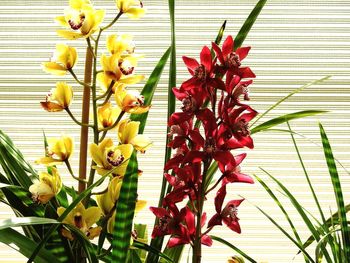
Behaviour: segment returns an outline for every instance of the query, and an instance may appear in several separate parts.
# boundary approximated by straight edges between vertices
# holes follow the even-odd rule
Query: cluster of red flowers
[[[224,223],[234,231],[240,233],[241,231],[237,215],[237,208],[243,200],[231,200],[223,208],[223,202],[226,195],[226,184],[236,182],[253,183],[252,178],[240,172],[240,164],[247,154],[232,155],[231,150],[245,147],[253,148],[253,141],[250,135],[248,122],[256,116],[257,112],[248,105],[241,102],[241,98],[248,101],[248,87],[253,81],[244,79],[256,77],[249,67],[242,67],[241,62],[248,54],[250,47],[242,47],[235,50],[232,36],[228,36],[224,42],[222,48],[212,42],[213,56],[208,46],[204,46],[200,54],[200,63],[195,59],[183,56],[183,60],[192,77],[183,83],[180,88],[172,88],[176,98],[182,102],[181,112],[173,113],[169,121],[171,141],[168,146],[173,148],[176,152],[164,167],[165,177],[172,187],[172,191],[163,199],[163,208],[151,207],[151,211],[159,218],[159,224],[153,229],[152,238],[171,234],[168,244],[168,248],[182,244],[194,244],[199,223],[203,229],[206,222],[206,213],[202,211],[204,202],[208,193],[221,183],[215,198],[215,204],[216,214],[209,220],[205,231],[200,230],[201,243],[210,246],[213,242],[207,234],[215,226]],[[213,161],[216,161],[222,175],[211,189],[205,189],[209,183],[206,175],[210,166]],[[184,208],[179,209],[178,204],[186,199],[188,201]],[[194,124],[196,120],[203,126],[204,136],[202,135],[198,125]]]

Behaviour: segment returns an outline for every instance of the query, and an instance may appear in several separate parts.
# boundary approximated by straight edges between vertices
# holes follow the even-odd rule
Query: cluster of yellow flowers
[[[127,86],[138,83],[145,78],[141,75],[134,75],[133,73],[138,61],[142,56],[134,53],[134,46],[131,35],[124,34],[118,35],[107,36],[106,45],[110,54],[101,54],[101,70],[95,70],[93,74],[101,89],[100,99],[105,99],[101,104],[96,104],[97,120],[98,127],[88,125],[102,134],[98,143],[92,143],[89,148],[91,157],[94,164],[91,168],[96,170],[98,174],[103,176],[109,173],[110,181],[108,187],[102,194],[97,195],[98,207],[90,207],[86,209],[81,202],[70,212],[63,222],[77,227],[91,239],[99,235],[102,227],[91,227],[104,215],[108,220],[107,230],[112,233],[115,214],[115,206],[119,196],[123,177],[126,171],[129,159],[134,149],[143,153],[153,144],[146,136],[139,134],[139,122],[124,118],[125,113],[139,114],[147,112],[151,106],[144,106],[144,99],[137,90],[128,90]],[[65,164],[73,177],[78,180],[79,178],[74,176],[69,160],[73,152],[74,140],[69,136],[63,135],[59,138],[51,138],[47,140],[48,144],[45,157],[38,159],[35,163],[47,166],[49,172],[40,173],[39,181],[33,184],[29,189],[34,200],[40,203],[45,204],[58,194],[62,187],[61,178],[55,165]],[[100,27],[105,15],[105,10],[95,10],[93,6],[89,0],[70,0],[64,16],[57,17],[56,21],[67,29],[57,31],[58,35],[70,40],[85,38],[90,45],[90,38],[97,46],[101,32],[111,26]],[[76,48],[63,44],[57,44],[54,56],[50,62],[43,63],[44,71],[56,75],[65,75],[68,71],[80,85],[90,86],[90,84],[79,81],[73,70],[78,60]],[[49,112],[66,111],[77,124],[84,125],[76,120],[69,108],[73,99],[73,88],[65,82],[57,82],[55,86],[41,103],[42,107]],[[125,14],[131,18],[138,18],[143,15],[144,10],[140,1],[132,0],[116,0],[116,5],[119,11],[118,16]],[[135,210],[139,210],[145,206],[146,202],[138,199]],[[75,238],[67,229],[63,229],[62,234],[69,239]],[[109,130],[117,131],[111,138],[104,138]],[[65,207],[59,207],[56,212],[59,216],[65,211]],[[118,140],[117,146],[113,142],[113,136]],[[98,38],[93,37],[94,32],[99,32]],[[115,103],[108,101],[113,95]],[[97,58],[98,54],[94,52],[94,57]]]

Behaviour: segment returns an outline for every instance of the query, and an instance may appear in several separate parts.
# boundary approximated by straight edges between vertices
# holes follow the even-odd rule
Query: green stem
[[[78,121],[74,116],[68,107],[66,108],[65,109],[65,110],[74,122],[80,126],[90,127],[93,128],[93,125],[86,124]]]
[[[112,26],[120,17],[120,16],[124,13],[120,11],[117,15],[113,20],[112,22],[111,22],[106,26],[100,29],[100,32],[105,30]],[[99,35],[96,40],[98,43],[99,37]]]
[[[68,170],[72,177],[73,178],[78,181],[81,182],[86,183],[87,181],[76,176],[75,176],[70,164],[68,160],[66,160],[64,161]]]
[[[106,92],[100,96],[97,96],[96,99],[97,100],[101,99],[109,95],[110,94],[115,83],[115,82],[116,81],[112,80]]]
[[[80,81],[72,69],[70,69],[68,70],[76,81],[78,83],[83,86],[86,86],[90,88],[92,87],[86,83],[85,83],[82,81]]]
[[[101,129],[100,128],[100,132],[104,132],[112,129],[116,127],[122,118],[125,113],[123,110],[119,115],[117,119],[113,125],[112,126]]]

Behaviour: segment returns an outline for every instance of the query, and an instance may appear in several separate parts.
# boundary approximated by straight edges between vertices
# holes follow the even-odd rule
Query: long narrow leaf
[[[256,261],[250,257],[245,253],[241,250],[232,244],[221,238],[216,236],[211,235],[210,237],[214,240],[219,242],[229,247],[238,253],[246,259],[253,263],[257,263],[257,261]]]
[[[304,85],[288,94],[288,95],[284,97],[278,101],[262,114],[258,116],[255,120],[251,125],[251,127],[253,127],[255,123],[256,123],[267,114],[272,110],[275,108],[290,97],[303,90],[306,88],[316,84],[319,84],[331,78],[331,76],[330,75],[317,80],[316,80]]]
[[[116,208],[116,214],[114,226],[112,246],[112,262],[124,262],[126,261],[128,249],[130,245],[131,232],[137,196],[138,170],[138,166],[136,154],[136,151],[134,151],[130,158],[126,173],[124,176],[121,188],[119,197]]]
[[[173,262],[173,260],[165,254],[154,248],[153,247],[141,242],[139,242],[135,240],[133,243],[133,246],[140,249],[147,251],[158,256],[159,257],[163,258],[167,262]]]
[[[256,20],[264,6],[267,1],[268,0],[260,0],[255,6],[253,10],[251,12],[238,33],[234,41],[234,45],[235,49],[240,48],[243,43]]]
[[[346,261],[349,262],[350,258],[350,230],[347,221],[346,213],[343,196],[342,190],[338,173],[337,169],[330,144],[327,136],[323,127],[321,123],[319,123],[320,132],[323,146],[324,148],[324,153],[331,178],[336,199],[339,215],[343,245],[344,247],[345,258],[349,260]]]
[[[251,134],[252,134],[263,131],[280,124],[285,123],[291,120],[307,117],[319,114],[327,113],[327,111],[317,110],[307,110],[303,111],[300,111],[284,115],[274,118],[259,125],[255,127],[251,130]]]
[[[34,217],[17,217],[15,218],[5,219],[0,221],[0,230],[6,229],[8,228],[24,226],[31,225],[53,224],[61,224],[57,220],[48,218]]]
[[[289,235],[287,231],[281,226],[271,217],[264,211],[260,208],[258,206],[254,206],[269,219],[282,233],[296,245],[302,252],[311,262],[315,263],[315,261],[313,259],[303,247],[304,246],[299,245],[299,244],[294,238]]]
[[[0,242],[5,244],[12,248],[13,249],[19,252],[26,257],[29,257],[32,253],[33,249],[36,245],[36,243],[30,239],[14,230],[10,228],[0,230]],[[48,263],[46,262],[55,263],[59,263],[59,262],[55,256],[51,254],[48,250],[44,249],[40,249],[42,250],[38,253],[36,260],[37,263]]]
[[[152,101],[154,94],[155,91],[161,76],[167,61],[171,52],[171,47],[169,47],[163,55],[157,64],[147,81],[141,93],[144,97],[144,104],[146,105],[150,105]],[[141,134],[143,133],[148,115],[148,112],[141,114],[131,114],[130,119],[134,121],[140,121],[139,132]]]

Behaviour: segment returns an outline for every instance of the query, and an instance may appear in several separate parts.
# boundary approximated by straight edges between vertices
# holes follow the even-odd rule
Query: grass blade
[[[221,238],[216,236],[211,235],[210,237],[214,240],[219,242],[229,247],[238,253],[246,259],[253,263],[257,263],[257,261],[256,261],[250,257],[245,253],[241,250],[232,244]]]
[[[234,41],[234,45],[235,49],[240,48],[243,43],[256,20],[264,6],[267,1],[268,0],[260,0],[255,6],[253,10],[251,12],[238,33],[235,38]]]
[[[331,78],[331,76],[330,75],[317,80],[316,80],[304,85],[293,91],[283,98],[278,101],[262,114],[258,116],[255,120],[250,126],[253,127],[255,123],[256,123],[267,114],[272,110],[275,108],[290,97],[306,88],[316,84],[319,84]]]
[[[54,224],[61,224],[57,220],[48,218],[34,217],[14,217],[16,218],[5,219],[0,221],[0,231],[4,229],[15,227],[18,227],[32,225]]]
[[[144,97],[144,104],[146,105],[150,105],[152,101],[154,94],[155,91],[165,66],[168,60],[169,56],[171,52],[171,47],[169,47],[163,55],[157,64],[147,81],[141,93]],[[148,115],[148,112],[141,114],[131,114],[130,119],[133,121],[140,121],[139,132],[141,134],[143,133]]]
[[[338,209],[341,229],[342,241],[343,242],[345,258],[347,259],[348,263],[350,259],[350,230],[347,221],[346,213],[343,196],[342,190],[339,177],[336,166],[331,147],[327,136],[323,127],[321,123],[319,123],[320,132],[326,160],[329,172],[332,182],[337,205]]]
[[[288,234],[289,233],[285,231],[283,227],[282,227],[271,217],[264,211],[260,208],[258,206],[254,206],[269,219],[282,233],[295,244],[310,261],[311,262],[315,263],[315,262],[312,258],[303,247],[303,246],[298,243],[295,239]]]
[[[136,247],[136,248],[144,250],[156,255],[159,257],[163,258],[165,261],[166,262],[173,262],[173,260],[165,254],[154,248],[153,247],[141,242],[134,240],[133,244],[132,246]]]
[[[264,188],[267,192],[272,198],[278,206],[282,212],[285,216],[295,236],[296,240],[298,243],[298,244],[302,246],[303,244],[297,231],[294,225],[287,212],[279,200],[268,185],[264,182],[261,178],[254,174],[255,175],[253,175]],[[309,262],[310,261],[306,258],[305,257],[305,262]]]
[[[136,151],[134,151],[130,158],[128,165],[126,174],[124,176],[121,188],[119,197],[116,208],[116,214],[114,226],[112,246],[112,262],[125,262],[130,244],[131,233],[137,196],[138,170],[138,166],[136,154]]]
[[[251,134],[252,134],[266,130],[270,128],[289,121],[295,119],[307,117],[319,114],[327,113],[327,111],[317,110],[303,110],[305,111],[301,111],[288,114],[277,117],[269,120],[251,129]]]

